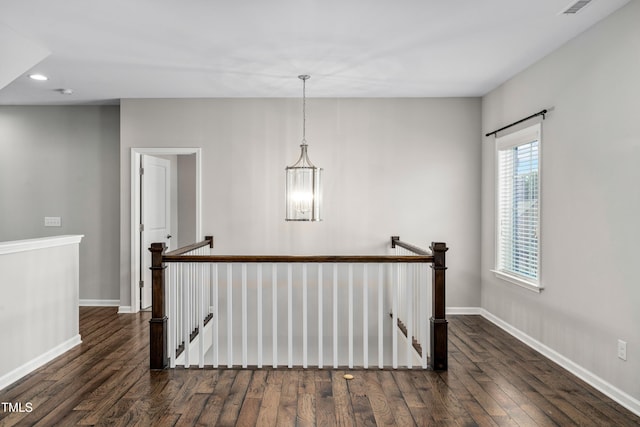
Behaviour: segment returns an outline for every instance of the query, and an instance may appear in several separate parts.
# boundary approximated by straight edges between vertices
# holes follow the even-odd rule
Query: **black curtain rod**
[[[485,136],[488,137],[492,135],[494,135],[501,131],[509,128],[516,125],[533,118],[542,115],[544,120],[546,117],[544,116],[548,113],[548,109],[544,109],[544,110],[512,123],[508,125],[496,130],[486,134]]]

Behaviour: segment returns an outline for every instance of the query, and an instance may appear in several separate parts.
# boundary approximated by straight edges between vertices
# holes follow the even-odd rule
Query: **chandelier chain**
[[[307,145],[306,140],[306,80],[310,78],[310,76],[308,75],[299,75],[301,76],[297,76],[302,80],[303,84],[303,132],[302,143],[303,145]]]

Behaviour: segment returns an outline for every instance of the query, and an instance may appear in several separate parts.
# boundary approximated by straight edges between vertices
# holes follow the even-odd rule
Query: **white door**
[[[141,235],[141,252],[140,257],[142,270],[140,275],[142,279],[141,294],[141,310],[152,306],[151,257],[149,250],[151,243],[164,242],[169,248],[169,239],[171,238],[170,221],[170,181],[171,169],[169,160],[142,154],[141,195],[141,216],[142,220]]]

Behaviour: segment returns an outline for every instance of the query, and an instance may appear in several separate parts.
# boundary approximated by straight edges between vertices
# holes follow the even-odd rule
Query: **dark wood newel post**
[[[445,242],[433,242],[430,248],[434,257],[434,261],[432,267],[432,296],[433,300],[432,315],[430,322],[430,350],[431,364],[434,370],[447,370],[448,366],[448,327],[446,318],[445,285],[445,274],[446,268],[445,254],[448,249]]]
[[[165,267],[162,258],[166,248],[165,243],[152,243],[150,249],[151,253],[152,287],[152,317],[150,321],[150,369],[165,369],[168,365],[167,330],[167,318],[165,308]]]

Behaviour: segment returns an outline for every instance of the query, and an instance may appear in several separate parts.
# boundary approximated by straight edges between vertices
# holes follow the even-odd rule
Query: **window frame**
[[[492,271],[496,277],[507,282],[538,293],[543,289],[541,271],[541,240],[542,222],[541,218],[542,170],[542,131],[541,120],[507,134],[500,136],[496,135],[494,152],[495,158],[495,204],[494,208],[495,226],[494,236],[495,240],[494,267]],[[537,174],[538,178],[537,189],[537,255],[537,278],[530,278],[507,269],[501,268],[500,263],[501,238],[500,193],[500,174],[501,170],[500,157],[500,152],[534,142],[538,140],[537,155]]]

